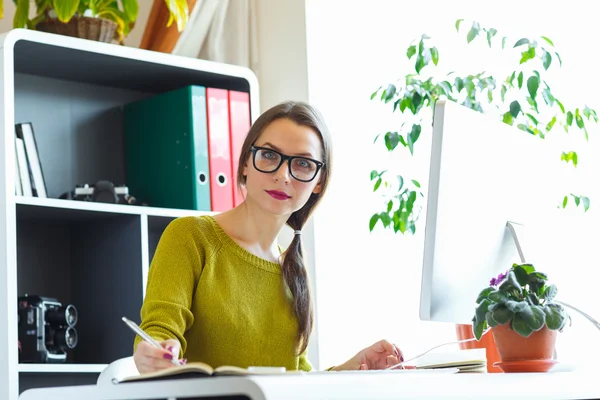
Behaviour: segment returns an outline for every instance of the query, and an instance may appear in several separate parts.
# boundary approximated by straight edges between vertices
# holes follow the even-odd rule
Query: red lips
[[[272,191],[266,191],[270,196],[278,200],[286,200],[292,197],[290,196],[284,192],[275,190],[270,190]]]

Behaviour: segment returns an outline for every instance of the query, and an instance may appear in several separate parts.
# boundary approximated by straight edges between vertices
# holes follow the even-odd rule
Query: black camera
[[[76,186],[72,192],[64,193],[58,198],[65,199],[70,199],[74,200],[95,202],[119,204],[140,205],[147,205],[139,203],[135,197],[129,194],[129,188],[125,185],[115,185],[113,182],[105,180],[101,180],[92,185],[86,184]]]
[[[75,328],[78,318],[77,309],[71,304],[63,305],[54,298],[27,295],[18,298],[18,335],[21,348],[19,355],[19,362],[26,363],[65,363],[67,358],[67,351],[74,349],[78,342],[78,334]]]

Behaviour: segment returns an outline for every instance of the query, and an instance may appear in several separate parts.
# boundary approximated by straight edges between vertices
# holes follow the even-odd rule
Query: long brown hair
[[[248,162],[251,154],[251,147],[269,124],[276,120],[283,118],[289,119],[297,124],[311,128],[321,137],[322,151],[324,165],[320,172],[319,180],[321,185],[320,193],[312,193],[305,205],[300,209],[292,213],[286,223],[294,230],[301,230],[322,198],[329,183],[332,159],[331,139],[328,129],[320,112],[309,104],[303,102],[287,101],[274,106],[262,114],[255,122],[250,129],[241,149],[237,174],[237,181],[240,188],[245,185],[246,178],[243,174],[244,165]],[[306,350],[313,327],[314,321],[314,311],[308,276],[304,262],[301,241],[301,235],[294,234],[294,238],[284,253],[282,266],[283,276],[288,287],[293,297],[293,309],[299,324],[297,340],[300,354]]]

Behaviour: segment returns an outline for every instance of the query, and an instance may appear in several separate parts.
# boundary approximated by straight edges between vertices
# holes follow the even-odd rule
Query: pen
[[[159,342],[154,339],[150,336],[144,331],[134,322],[130,320],[125,317],[122,317],[122,320],[136,333],[143,339],[155,347],[161,349],[163,349]],[[181,365],[180,361],[172,359],[171,362],[176,365]]]

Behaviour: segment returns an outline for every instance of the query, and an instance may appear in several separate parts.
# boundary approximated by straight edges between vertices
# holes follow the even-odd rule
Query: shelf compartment
[[[18,296],[28,295],[39,295],[54,298],[63,304],[72,304],[78,309],[78,321],[76,327],[79,339],[76,348],[68,353],[67,362],[79,364],[107,364],[115,360],[132,354],[134,335],[121,320],[122,315],[137,321],[142,301],[142,261],[141,252],[142,244],[140,215],[135,215],[94,212],[90,211],[35,207],[20,205],[17,209],[17,284]]]

